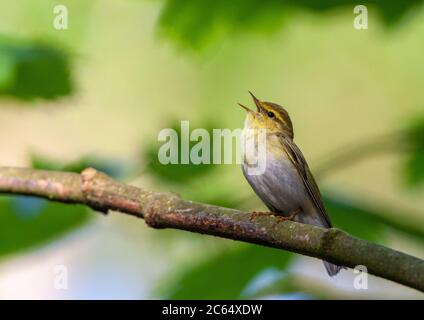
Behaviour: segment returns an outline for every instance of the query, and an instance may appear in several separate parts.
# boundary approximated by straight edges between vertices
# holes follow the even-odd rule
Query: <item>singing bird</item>
[[[250,92],[257,108],[256,112],[239,103],[247,112],[243,134],[245,146],[242,166],[243,174],[255,192],[273,214],[282,216],[282,219],[288,219],[298,222],[328,228],[332,227],[329,217],[326,212],[319,189],[302,153],[293,140],[294,136],[292,123],[287,111],[280,105],[273,103],[261,101]],[[258,136],[259,131],[265,132],[265,154],[263,158],[265,163],[264,170],[259,174],[249,169],[253,164],[257,164],[258,143],[260,143]],[[330,276],[336,275],[340,270],[340,266],[324,261],[325,268]]]

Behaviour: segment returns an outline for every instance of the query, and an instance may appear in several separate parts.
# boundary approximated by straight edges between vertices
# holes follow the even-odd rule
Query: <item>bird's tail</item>
[[[342,268],[342,267],[331,263],[326,261],[323,261],[324,265],[329,276],[332,277],[338,274],[338,273]]]
[[[330,228],[332,227],[330,222],[327,217],[318,211],[314,210],[314,208],[309,208],[309,212],[313,213],[312,214],[306,215],[302,215],[300,214],[295,216],[295,221],[302,223],[319,226],[326,228]],[[332,277],[338,274],[339,272],[343,267],[334,264],[327,261],[323,261],[326,270],[329,276]]]

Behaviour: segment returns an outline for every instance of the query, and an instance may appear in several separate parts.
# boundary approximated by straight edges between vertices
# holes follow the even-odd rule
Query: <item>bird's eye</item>
[[[270,111],[270,112],[267,113],[268,117],[272,118],[276,115],[274,113]]]

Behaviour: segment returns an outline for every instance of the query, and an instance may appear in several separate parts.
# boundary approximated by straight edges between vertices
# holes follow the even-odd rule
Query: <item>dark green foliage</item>
[[[159,179],[165,182],[173,182],[186,183],[195,178],[198,178],[212,171],[216,165],[210,164],[201,164],[197,165],[192,163],[186,164],[181,164],[181,130],[179,122],[173,122],[168,128],[175,130],[178,136],[178,145],[174,146],[178,149],[179,159],[178,164],[161,164],[158,158],[158,153],[159,149],[165,142],[153,141],[144,154],[144,158],[148,164],[147,167],[148,172],[152,174]],[[205,128],[210,133],[210,137],[212,137],[212,132],[213,126],[209,124],[204,124],[199,126],[199,128]],[[197,142],[192,140],[189,145],[190,150]],[[211,148],[211,156],[213,153],[213,148]],[[196,128],[194,127],[189,129],[192,130]]]
[[[408,186],[413,187],[418,187],[424,185],[424,118],[420,117],[413,121],[407,133],[407,137],[408,141],[412,147],[412,151],[408,157],[405,166],[405,176]]]
[[[360,238],[375,242],[384,243],[384,234],[388,229],[398,231],[419,241],[424,241],[424,228],[420,225],[415,224],[414,222],[398,218],[399,214],[394,213],[380,208],[372,208],[352,200],[334,195],[325,195],[324,199],[326,207],[331,217],[334,226]]]
[[[70,205],[52,202],[46,200],[25,196],[20,196],[8,197],[2,196],[0,199],[0,256],[11,254],[25,249],[29,249],[38,246],[62,235],[76,228],[89,220],[90,215],[90,211],[87,207],[80,205]],[[93,167],[104,172],[113,177],[121,177],[123,173],[123,168],[116,163],[91,157],[87,157],[68,164],[64,164],[35,154],[32,158],[32,168],[51,170],[60,170],[74,172],[80,172],[87,167]]]
[[[30,100],[36,98],[51,100],[71,94],[73,87],[71,76],[69,57],[63,51],[53,46],[42,43],[34,42],[24,42],[10,41],[0,37],[0,95],[15,97],[24,100]]]
[[[345,200],[341,200],[340,198],[333,196],[324,198],[326,208],[329,213],[334,226],[360,238],[372,241],[376,241],[381,240],[385,229],[384,221],[380,217],[380,215],[368,209],[362,207],[356,203]]]
[[[217,255],[212,256],[204,262],[189,268],[182,273],[177,279],[174,285],[166,287],[165,297],[171,299],[239,299],[251,280],[262,271],[271,268],[282,270],[287,267],[293,256],[291,253],[280,250],[253,245],[242,244],[239,248],[224,251]]]
[[[52,170],[61,171],[80,173],[85,169],[89,167],[95,168],[97,170],[101,171],[114,178],[122,178],[126,170],[123,165],[117,162],[92,156],[87,156],[72,162],[65,164],[55,160],[49,159],[40,155],[34,154],[31,159],[31,166],[36,169]]]
[[[387,25],[393,24],[401,19],[407,11],[423,2],[420,0],[407,1],[391,0],[372,0],[360,2],[352,0],[325,0],[321,1],[311,0],[235,0],[231,1],[221,0],[167,0],[159,20],[159,29],[167,36],[183,46],[194,49],[202,49],[214,42],[220,41],[229,35],[244,32],[266,32],[279,30],[284,21],[297,10],[303,10],[321,14],[337,9],[344,8],[353,15],[353,8],[360,4],[367,5],[370,15],[374,16],[377,11]]]
[[[39,246],[46,243],[72,229],[81,225],[89,219],[89,211],[85,206],[69,205],[51,202],[46,200],[23,196],[9,197],[2,196],[0,199],[0,257]]]

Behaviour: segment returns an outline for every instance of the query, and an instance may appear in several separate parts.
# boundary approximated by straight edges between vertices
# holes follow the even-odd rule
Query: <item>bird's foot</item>
[[[293,221],[293,220],[297,214],[301,212],[301,209],[298,209],[294,211],[288,216],[285,216],[279,215],[276,217],[278,221],[278,222],[287,221]]]
[[[253,211],[250,217],[250,221],[252,219],[254,219],[261,216],[275,216],[276,214],[272,212],[265,212]]]
[[[286,220],[292,221],[295,217],[297,214],[301,212],[301,209],[298,209],[294,211],[288,216],[284,216],[278,213],[270,212],[262,212],[256,211],[252,212],[251,217],[250,215],[250,220],[254,219],[261,216],[275,217],[277,221],[275,222],[279,223],[283,221],[288,221]]]

